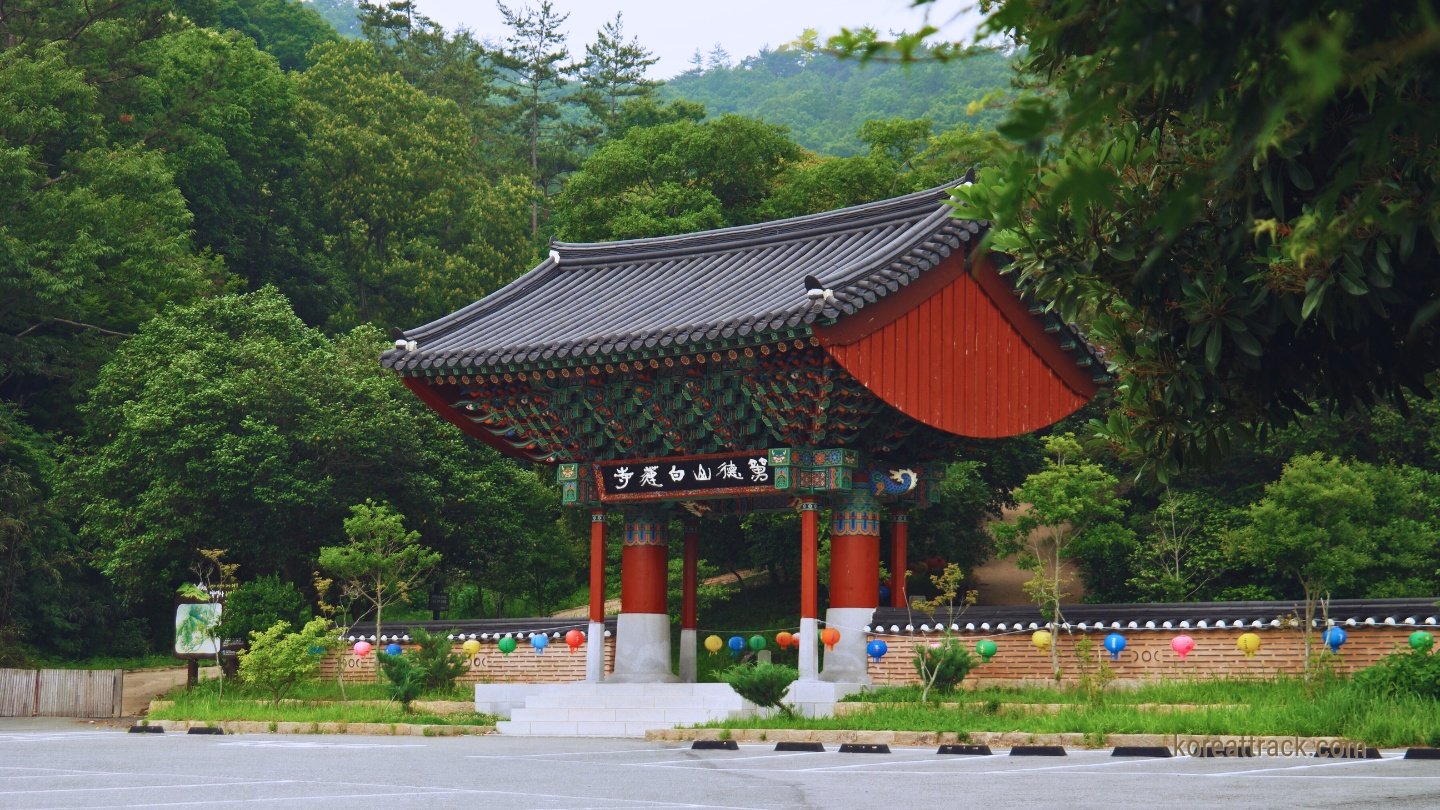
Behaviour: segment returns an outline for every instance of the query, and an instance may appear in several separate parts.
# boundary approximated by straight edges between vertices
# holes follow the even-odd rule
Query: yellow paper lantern
[[[1261,639],[1259,635],[1252,632],[1248,632],[1241,635],[1237,640],[1237,649],[1241,650],[1247,657],[1252,657],[1261,648]]]
[[[704,640],[704,645],[708,652],[713,655],[721,650],[724,646],[723,640],[717,635],[710,635]]]
[[[462,649],[466,656],[475,656],[480,652],[481,648],[480,642],[474,639],[466,640],[462,645]]]
[[[1036,630],[1031,637],[1031,642],[1033,646],[1042,651],[1048,650],[1052,643],[1052,636],[1050,632],[1046,630]]]

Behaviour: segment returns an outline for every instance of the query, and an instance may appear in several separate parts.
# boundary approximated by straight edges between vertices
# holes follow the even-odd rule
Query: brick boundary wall
[[[1127,639],[1126,648],[1114,662],[1102,645],[1110,630],[1057,634],[1063,683],[1074,684],[1078,679],[1075,645],[1083,637],[1090,638],[1095,656],[1108,662],[1120,683],[1199,678],[1273,678],[1280,675],[1299,675],[1303,670],[1303,643],[1299,630],[1230,628],[1177,630],[1132,629],[1120,631]],[[584,646],[572,654],[563,642],[553,642],[539,655],[522,638],[508,657],[492,641],[483,643],[481,651],[470,659],[470,671],[459,678],[461,683],[565,683],[585,680]],[[954,633],[972,652],[979,639],[995,640],[998,650],[990,662],[976,667],[966,681],[966,686],[1052,684],[1049,653],[1032,646],[1029,632],[994,634],[971,632]],[[1435,627],[1390,626],[1376,627],[1345,627],[1347,638],[1338,655],[1323,654],[1339,673],[1350,673],[1379,662],[1385,655],[1407,651],[1409,634],[1419,628],[1437,632]],[[889,648],[881,662],[869,661],[868,672],[876,685],[917,683],[912,663],[915,645],[939,643],[944,633],[904,635],[868,634],[867,640],[884,640]],[[337,666],[343,666],[346,681],[368,681],[376,679],[376,653],[360,658],[348,650],[327,655],[321,665],[321,678],[334,679]],[[1253,657],[1246,657],[1236,646],[1240,634],[1256,631],[1263,643]],[[1183,661],[1170,648],[1171,638],[1188,633],[1196,646]],[[605,639],[605,673],[614,671],[614,637]],[[1316,650],[1325,650],[1317,630],[1311,638]],[[407,651],[415,648],[413,644],[401,644]],[[459,642],[451,650],[462,652]]]
[[[1083,637],[1090,638],[1094,655],[1109,663],[1119,683],[1200,678],[1273,678],[1280,675],[1297,675],[1303,673],[1303,640],[1298,629],[1228,629],[1153,630],[1143,629],[1060,632],[1056,635],[1063,683],[1074,684],[1078,679],[1075,645]],[[1031,631],[1006,634],[954,633],[974,655],[974,643],[988,637],[999,647],[990,662],[977,666],[966,680],[966,686],[1007,685],[1053,683],[1050,654],[1031,645]],[[1337,655],[1330,655],[1317,630],[1312,637],[1313,648],[1333,663],[1336,672],[1349,673],[1377,663],[1390,653],[1408,651],[1408,635],[1418,629],[1437,630],[1431,627],[1396,626],[1372,627],[1344,627],[1348,639]],[[919,683],[912,664],[916,645],[938,643],[945,634],[934,633],[921,635],[868,635],[885,642],[889,651],[878,663],[871,659],[867,670],[876,684]],[[1102,644],[1110,632],[1120,632],[1128,640],[1125,648],[1113,662]],[[1261,648],[1250,658],[1236,647],[1240,634],[1253,631],[1261,637]],[[1184,634],[1195,640],[1195,646],[1183,662],[1170,646],[1173,637]]]
[[[470,658],[470,670],[456,679],[461,683],[565,683],[585,680],[585,646],[578,647],[573,654],[563,641],[552,641],[543,653],[537,654],[526,639],[517,637],[517,648],[508,655],[501,653],[494,641],[483,642],[480,652]],[[376,679],[377,660],[375,650],[363,658],[354,655],[348,644],[341,652],[327,654],[321,664],[319,678],[335,679],[337,666],[343,668],[345,681],[372,681]],[[614,670],[614,637],[605,638],[604,671],[608,674]],[[461,642],[452,644],[452,653],[462,653]],[[408,652],[416,648],[415,644],[401,643],[402,649]]]

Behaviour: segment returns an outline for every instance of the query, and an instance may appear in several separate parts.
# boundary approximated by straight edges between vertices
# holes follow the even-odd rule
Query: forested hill
[[[1003,113],[997,104],[970,112],[968,108],[991,92],[1008,89],[1012,76],[1009,58],[995,51],[976,51],[969,57],[948,63],[924,62],[905,65],[872,62],[864,65],[825,54],[786,48],[763,51],[729,66],[723,50],[695,60],[704,64],[668,81],[660,90],[661,98],[699,101],[713,117],[730,112],[785,126],[796,143],[824,155],[853,155],[867,148],[856,135],[864,121],[885,118],[929,119],[939,132],[963,124],[991,130]]]

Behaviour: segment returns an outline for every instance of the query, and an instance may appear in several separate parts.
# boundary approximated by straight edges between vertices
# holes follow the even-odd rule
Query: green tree
[[[1067,320],[1082,322],[1118,371],[1117,406],[1102,431],[1158,475],[1168,476],[1188,462],[1221,457],[1236,435],[1287,423],[1313,405],[1342,412],[1425,389],[1425,377],[1440,365],[1440,234],[1437,230],[1436,142],[1439,138],[1440,24],[1427,6],[1334,0],[1276,11],[1267,5],[1208,6],[1081,0],[1042,4],[1004,0],[989,5],[982,33],[1003,35],[1023,46],[1021,64],[1029,90],[1014,103],[999,131],[1026,148],[961,194],[970,215],[994,221],[989,244],[1015,256],[1012,273]],[[853,53],[888,52],[913,57],[926,32],[885,44],[871,32],[847,35],[835,43]]]
[[[320,549],[318,564],[322,570],[333,575],[347,594],[359,603],[367,603],[374,609],[376,637],[382,634],[383,607],[405,600],[407,595],[440,560],[440,555],[419,544],[420,532],[405,530],[403,517],[388,506],[367,499],[365,503],[351,506],[351,516],[344,521],[344,528],[349,542],[343,546],[325,546]]]
[[[290,623],[282,620],[265,630],[251,632],[248,648],[239,654],[239,677],[242,682],[270,693],[272,705],[277,705],[295,685],[314,676],[318,671],[325,652],[338,646],[338,637],[328,619],[317,617],[309,621],[298,631],[292,633]]]
[[[645,78],[646,70],[658,61],[652,52],[642,46],[636,38],[625,40],[621,13],[617,12],[614,20],[606,22],[597,33],[595,42],[586,46],[586,58],[580,68],[579,75],[582,86],[580,97],[608,134],[613,133],[621,114],[621,109],[626,102],[650,98],[659,83]]]
[[[1130,558],[1131,579],[1127,582],[1141,599],[1157,602],[1198,601],[1214,593],[1214,585],[1229,568],[1223,546],[1224,535],[1235,521],[1235,510],[1205,491],[1172,491],[1167,487],[1154,511],[1143,517],[1135,546]]]
[[[299,322],[281,294],[269,288],[242,296],[226,296],[175,309],[151,321],[105,365],[83,411],[83,433],[68,445],[59,482],[64,505],[79,519],[81,538],[92,548],[96,564],[132,603],[169,594],[193,548],[225,547],[253,575],[280,572],[291,582],[308,573],[318,546],[339,543],[345,504],[378,494],[406,504],[430,503],[448,496],[432,474],[424,440],[465,457],[418,408],[411,395],[373,361],[385,338],[368,327],[333,339]]]
[[[303,173],[317,223],[351,293],[331,323],[344,327],[367,321],[386,326],[426,322],[470,302],[512,278],[532,260],[532,249],[525,231],[524,213],[530,199],[522,181],[487,177],[470,140],[470,123],[454,102],[426,95],[396,74],[383,72],[376,50],[361,42],[322,44],[313,66],[297,79],[303,101],[300,111],[312,136]]]
[[[302,70],[308,66],[306,55],[317,43],[337,38],[336,31],[311,3],[297,0],[219,0],[219,22],[221,26],[238,31],[253,40],[260,49],[274,57],[284,70]]]
[[[1349,463],[1316,453],[1292,458],[1279,479],[1265,488],[1265,496],[1246,511],[1247,524],[1227,536],[1227,549],[1241,561],[1275,569],[1292,578],[1301,588],[1303,603],[1301,620],[1305,646],[1307,679],[1312,673],[1312,636],[1319,604],[1333,596],[1358,596],[1383,579],[1404,579],[1419,573],[1422,579],[1433,571],[1434,502],[1400,471],[1356,462]]]
[[[425,690],[448,691],[454,689],[456,679],[469,671],[469,658],[462,653],[454,653],[451,640],[438,632],[432,633],[422,628],[416,628],[410,632],[417,648],[411,653],[412,661],[423,674],[422,685]]]
[[[222,638],[246,641],[252,632],[264,630],[281,621],[289,622],[293,626],[302,626],[311,618],[312,613],[304,597],[292,583],[280,579],[277,575],[271,574],[241,584],[226,595],[219,634]]]
[[[503,46],[491,54],[492,61],[500,68],[501,92],[514,104],[518,131],[525,141],[530,172],[537,194],[530,202],[532,238],[539,234],[541,200],[549,196],[554,178],[572,166],[564,136],[570,132],[563,120],[563,111],[568,100],[563,90],[579,72],[579,64],[571,63],[562,27],[570,15],[557,13],[549,0],[541,0],[539,6],[514,9],[497,0],[497,6],[508,29]]]
[[[1043,615],[1058,627],[1064,620],[1060,605],[1071,591],[1061,560],[1072,555],[1076,545],[1099,538],[1109,540],[1124,531],[1115,521],[1120,518],[1126,502],[1117,495],[1118,480],[1099,465],[1083,457],[1081,446],[1073,434],[1047,436],[1043,441],[1047,455],[1042,469],[1028,476],[1013,495],[1020,506],[1013,521],[991,523],[990,530],[1001,554],[1017,554],[1017,565],[1033,574],[1023,587],[1040,608]],[[1060,678],[1057,645],[1050,645],[1053,676]]]
[[[686,121],[627,131],[623,137],[600,147],[570,179],[556,201],[560,236],[570,241],[594,241],[674,234],[753,222],[763,218],[761,207],[785,165],[801,157],[799,148],[776,126],[728,114],[716,120],[701,122]]]

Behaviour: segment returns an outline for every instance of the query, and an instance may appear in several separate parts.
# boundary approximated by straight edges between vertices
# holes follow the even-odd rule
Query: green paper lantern
[[[764,637],[760,635],[754,635],[749,640],[749,648],[753,651],[757,652],[766,648],[766,641]]]
[[[1425,631],[1415,631],[1409,635],[1409,645],[1413,650],[1420,651],[1429,651],[1433,645],[1434,641],[1432,634]]]
[[[980,655],[982,662],[988,662],[991,657],[995,655],[998,649],[997,645],[993,640],[987,639],[982,639],[976,643],[975,648],[976,652]]]
[[[506,637],[499,640],[498,645],[499,650],[505,655],[508,655],[516,649],[516,640],[512,637]]]

